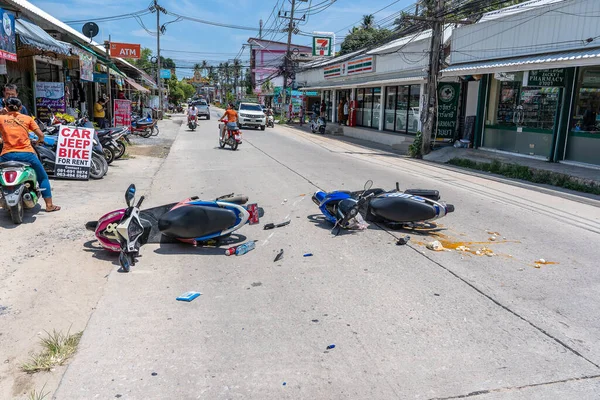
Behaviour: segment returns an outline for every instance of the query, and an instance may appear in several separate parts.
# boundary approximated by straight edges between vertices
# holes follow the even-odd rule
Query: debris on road
[[[332,345],[327,346],[327,350],[330,350],[335,348],[336,347],[335,344],[330,344]]]
[[[491,237],[487,239],[490,241],[496,241],[497,239],[497,237],[495,236],[491,236]]]
[[[159,374],[155,372],[152,372],[151,374],[152,376],[156,376]]]
[[[399,238],[397,242],[396,241],[396,245],[400,246],[402,245],[406,245],[410,240],[410,236],[408,235],[402,238]]]
[[[279,261],[283,258],[284,251],[282,248],[279,253],[277,255],[274,260],[274,262],[278,262]]]
[[[490,249],[486,247],[482,247],[482,248],[476,251],[475,254],[478,255],[484,255],[490,257],[497,255]]]
[[[176,298],[176,300],[180,301],[191,302],[202,294],[200,292],[190,291],[189,291],[184,293],[183,294]]]
[[[314,255],[311,253],[307,253],[302,256],[304,257],[311,257]]]
[[[229,248],[225,251],[225,255],[227,256],[230,256],[234,254],[235,254],[237,247],[238,246],[234,246]]]
[[[427,249],[434,251],[444,251],[446,250],[442,244],[438,240],[431,242],[426,245]]]
[[[287,384],[287,382],[283,382],[283,384],[281,385],[286,386]]]
[[[558,264],[558,262],[554,262],[545,260],[546,259],[541,258],[541,259],[534,261],[534,267],[539,269],[543,265],[551,265]]]
[[[463,245],[464,246],[458,246],[456,249],[456,251],[463,252],[470,252],[471,250],[470,248]]]
[[[256,246],[255,241],[252,241],[245,243],[237,247],[235,251],[236,256],[240,256],[245,254],[253,250]]]
[[[264,230],[268,230],[289,225],[292,222],[289,220],[287,221],[285,221],[279,224],[269,223],[264,226]]]

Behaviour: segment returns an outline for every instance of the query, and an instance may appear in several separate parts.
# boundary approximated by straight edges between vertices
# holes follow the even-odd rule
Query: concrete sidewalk
[[[540,171],[545,171],[569,176],[584,184],[590,184],[600,186],[600,169],[590,168],[560,163],[554,163],[536,159],[503,153],[492,152],[483,150],[449,147],[445,147],[434,151],[423,157],[424,160],[442,163],[447,163],[453,158],[466,159],[481,163],[490,163],[494,161],[498,161],[503,164],[515,164],[528,167],[533,170]]]

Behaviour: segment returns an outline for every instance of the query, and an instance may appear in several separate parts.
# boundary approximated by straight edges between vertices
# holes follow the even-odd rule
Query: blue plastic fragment
[[[191,302],[192,301],[201,295],[201,293],[199,292],[190,291],[185,293],[176,298],[176,300],[181,301]]]
[[[308,254],[304,254],[304,257],[311,257],[314,255],[311,253],[306,253]]]
[[[327,347],[328,350],[333,349],[336,347],[335,344],[332,344],[328,346]]]
[[[285,382],[283,382],[283,386],[286,386],[288,384]]]

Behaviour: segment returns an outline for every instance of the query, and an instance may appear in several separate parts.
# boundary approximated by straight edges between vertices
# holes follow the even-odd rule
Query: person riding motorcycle
[[[191,105],[188,109],[187,113],[188,117],[188,123],[192,120],[194,120],[196,122],[197,122],[197,118],[198,110],[195,106],[196,105]]]
[[[38,143],[44,143],[44,134],[32,117],[20,113],[22,106],[21,102],[17,97],[12,97],[5,101],[6,107],[3,111],[7,113],[0,116],[0,132],[3,144],[2,151],[0,155],[0,162],[15,161],[27,163],[34,169],[46,206],[46,212],[51,212],[58,211],[62,208],[54,204],[53,205],[51,188],[48,176],[42,164],[38,158],[35,150],[31,143],[29,136],[30,131],[34,132],[38,138]]]
[[[238,130],[237,126],[238,116],[237,112],[235,111],[233,103],[229,103],[227,109],[221,118],[221,121],[228,122],[221,127],[220,137],[222,141],[224,138],[225,132],[227,129],[232,130]]]

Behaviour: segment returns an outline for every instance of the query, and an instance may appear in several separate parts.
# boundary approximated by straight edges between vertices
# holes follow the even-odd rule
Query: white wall
[[[539,54],[589,47],[595,47],[600,46],[600,38],[596,38],[593,42],[584,47],[584,40],[597,37],[600,33],[599,29],[600,11],[600,0],[566,0],[501,18],[480,23],[461,27],[454,30],[452,40],[451,64],[464,63],[489,59],[514,57],[522,55]]]

